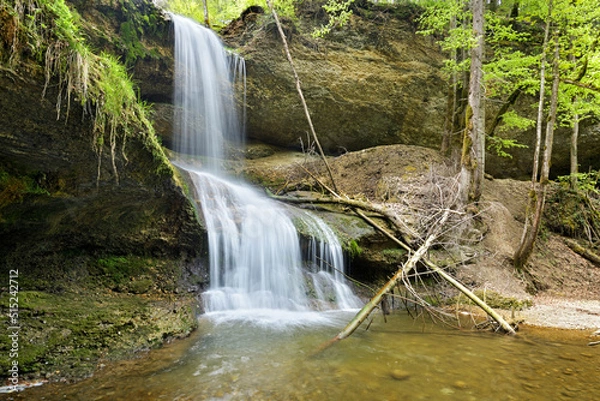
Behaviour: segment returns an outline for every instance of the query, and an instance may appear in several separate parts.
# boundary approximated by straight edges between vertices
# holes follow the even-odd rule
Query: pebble
[[[454,387],[458,389],[467,389],[468,387],[467,383],[463,381],[459,380],[454,382],[453,387]]]
[[[390,373],[390,374],[393,379],[398,380],[407,380],[409,377],[410,379],[410,372],[404,370],[396,369]]]

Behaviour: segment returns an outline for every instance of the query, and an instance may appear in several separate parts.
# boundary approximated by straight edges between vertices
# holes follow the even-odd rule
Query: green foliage
[[[509,139],[503,138],[496,136],[487,137],[487,149],[492,150],[499,156],[508,158],[512,158],[511,154],[506,151],[508,150],[518,148],[527,148],[528,146],[517,142],[513,139]]]
[[[120,29],[120,37],[123,41],[128,51],[127,51],[125,63],[130,66],[137,58],[145,56],[147,52],[145,48],[142,44],[139,39],[137,30],[134,25],[133,21],[126,21],[121,24]]]
[[[268,8],[266,0],[232,0],[228,1],[218,0],[207,0],[209,11],[209,19],[212,26],[218,29],[226,25],[232,20],[239,17],[244,10],[251,6],[260,6],[267,11]],[[202,0],[166,0],[166,8],[171,12],[186,16],[200,22],[204,22],[204,8]],[[274,0],[273,4],[279,15],[294,19],[295,17],[295,0]]]
[[[584,239],[596,244],[600,239],[600,172],[595,171],[578,175],[578,185],[575,191],[570,189],[570,176],[559,177],[559,185],[554,186],[547,199],[544,214],[546,226],[554,232],[575,238]]]
[[[321,7],[326,11],[329,16],[329,20],[327,24],[316,30],[312,34],[313,37],[322,37],[330,33],[333,28],[341,28],[347,24],[352,14],[350,7],[354,2],[356,0],[344,0],[340,1],[334,0],[328,0],[328,2]]]
[[[587,173],[579,173],[575,174],[577,185],[576,190],[583,193],[590,195],[600,195],[600,171],[595,171],[593,170]],[[569,187],[570,185],[572,176],[568,175],[566,176],[559,176],[558,179],[559,183],[563,184],[563,186]]]

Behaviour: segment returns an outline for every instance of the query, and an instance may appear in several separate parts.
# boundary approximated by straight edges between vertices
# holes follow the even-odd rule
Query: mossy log
[[[583,257],[595,264],[600,266],[600,255],[599,255],[587,248],[581,245],[575,241],[571,239],[566,238],[564,241],[567,246],[572,250]]]

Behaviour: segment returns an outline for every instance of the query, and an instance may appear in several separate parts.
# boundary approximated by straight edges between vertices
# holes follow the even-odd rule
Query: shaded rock
[[[159,164],[141,138],[133,137],[128,139],[126,147],[127,160],[122,152],[117,152],[115,161],[120,175],[120,183],[116,184],[111,165],[110,150],[103,152],[99,181],[97,181],[98,167],[98,154],[92,149],[91,119],[81,118],[82,110],[72,104],[71,117],[65,121],[64,115],[57,121],[54,101],[56,93],[49,92],[46,98],[41,99],[42,83],[35,80],[14,81],[2,73],[0,77],[0,118],[3,122],[0,129],[0,168],[8,174],[17,177],[33,177],[40,190],[38,194],[26,195],[19,201],[5,203],[0,212],[0,231],[2,260],[6,263],[18,263],[20,268],[40,269],[39,258],[45,255],[77,250],[89,253],[104,253],[148,255],[182,258],[197,258],[202,252],[203,234],[196,218],[195,210],[173,177],[160,172]]]

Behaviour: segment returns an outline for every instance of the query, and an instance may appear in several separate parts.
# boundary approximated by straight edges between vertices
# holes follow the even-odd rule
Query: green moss
[[[345,248],[349,255],[352,259],[361,255],[363,251],[363,250],[359,245],[356,240],[352,239],[353,240],[348,241]]]
[[[399,248],[390,248],[382,250],[382,253],[384,257],[388,263],[398,263],[406,257],[406,250]]]
[[[138,59],[150,54],[143,45],[138,36],[138,31],[135,26],[133,21],[129,20],[124,22],[120,24],[120,37],[122,40],[126,50],[125,65],[131,65]]]
[[[512,297],[507,297],[494,291],[488,290],[475,290],[474,293],[488,305],[493,308],[518,311],[532,306],[531,300],[527,299],[519,299]],[[449,304],[468,304],[473,305],[475,304],[463,294],[448,301]]]
[[[27,344],[19,349],[19,360],[20,372],[26,376],[80,376],[90,374],[94,369],[99,358],[104,357],[112,358],[126,355],[132,351],[160,345],[166,337],[186,335],[197,326],[191,299],[176,301],[166,298],[143,298],[131,295],[115,295],[108,293],[66,293],[59,295],[35,291],[21,291],[19,295],[19,316],[21,329],[19,333],[19,344]],[[0,336],[0,370],[6,372],[10,363],[8,351],[11,345],[8,336]],[[7,294],[1,294],[0,299],[3,305],[7,305]]]
[[[125,145],[127,137],[136,136],[143,138],[144,145],[151,151],[157,164],[157,172],[172,175],[173,170],[156,138],[154,130],[147,116],[148,107],[138,100],[133,84],[124,65],[119,62],[116,56],[106,53],[94,54],[83,37],[79,16],[67,6],[64,0],[41,0],[31,4],[21,13],[14,13],[15,25],[19,31],[17,36],[24,39],[24,44],[18,47],[11,45],[12,53],[10,59],[26,64],[28,55],[33,54],[45,70],[46,82],[45,87],[58,82],[57,110],[68,118],[71,104],[75,100],[87,110],[93,110],[94,127],[92,144],[98,155],[98,181],[100,177],[100,162],[106,147],[110,153],[114,178],[118,183],[119,177],[115,161],[116,153],[120,152],[125,156]],[[122,29],[124,39],[131,49],[127,57],[136,58],[144,52],[137,35],[145,21],[132,20],[123,24]],[[122,0],[122,6],[125,10],[133,8],[133,2]],[[0,8],[12,9],[9,2],[1,0]]]
[[[0,168],[0,209],[12,203],[16,203],[20,202],[28,195],[49,195],[48,191],[42,188],[36,181],[33,175],[13,175]]]

